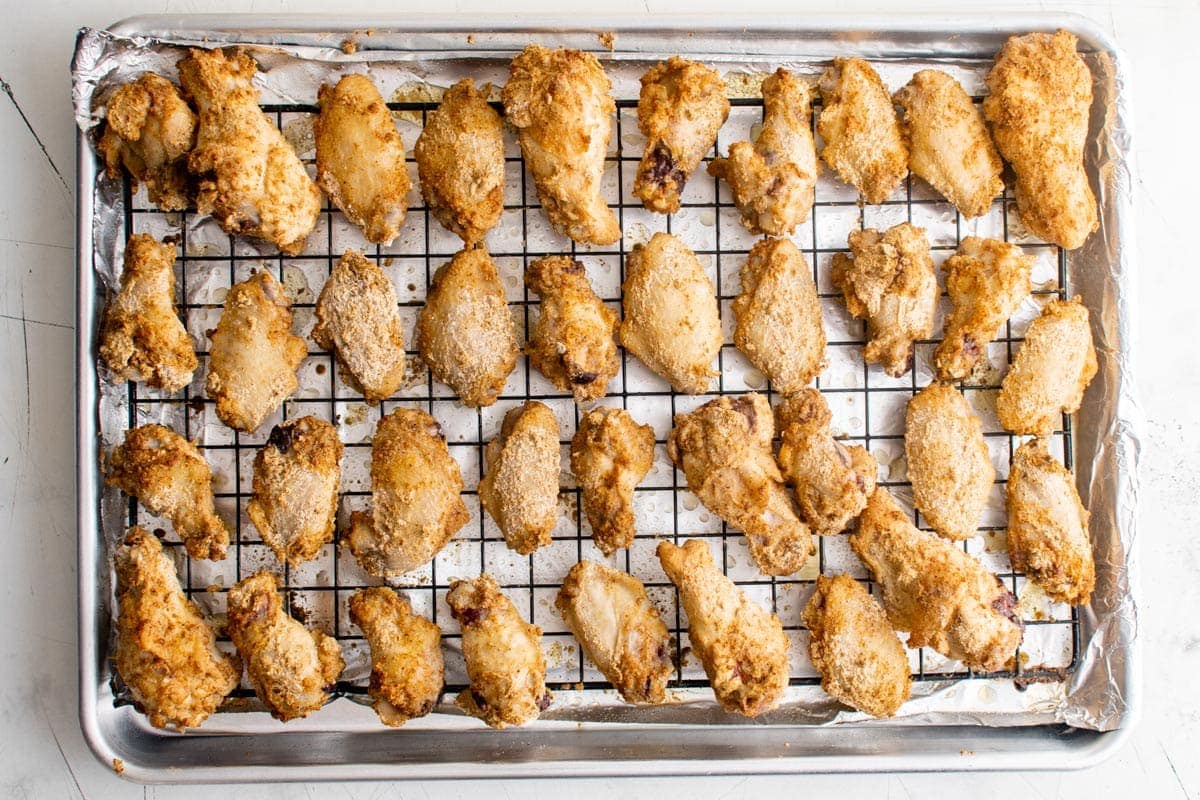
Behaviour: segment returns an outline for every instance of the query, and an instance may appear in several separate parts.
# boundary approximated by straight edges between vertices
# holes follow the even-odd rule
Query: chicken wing
[[[668,381],[675,391],[691,394],[704,393],[713,377],[720,374],[711,367],[723,341],[714,287],[694,253],[676,236],[659,232],[646,245],[636,245],[626,259],[626,275],[622,288],[625,315],[619,333],[620,342],[653,371]]]
[[[653,429],[648,425],[638,424],[625,409],[601,407],[590,411],[581,418],[571,444],[571,469],[582,491],[582,506],[592,530],[593,541],[607,557],[618,549],[631,546],[635,535],[635,520],[632,506],[634,489],[653,465],[655,440]]]
[[[1001,178],[1003,164],[989,135],[981,114],[959,82],[945,72],[938,70],[921,70],[915,74],[908,84],[896,92],[893,99],[904,111],[902,128],[909,144],[909,169],[954,204],[965,218],[982,216],[1005,188]]]
[[[561,391],[571,390],[578,403],[594,401],[604,396],[609,382],[621,368],[614,337],[619,327],[619,318],[616,312],[605,306],[592,289],[582,263],[567,256],[548,256],[530,263],[525,274],[526,287],[540,297],[540,315],[526,347],[530,363]]]
[[[1031,291],[1030,274],[1036,262],[1033,257],[1024,255],[1019,247],[1001,241],[970,236],[962,240],[955,254],[943,264],[947,274],[946,287],[953,309],[946,318],[943,339],[934,352],[934,363],[939,380],[958,380],[968,376],[986,347]]]
[[[866,203],[883,203],[900,184],[908,173],[909,152],[888,89],[868,62],[857,58],[836,58],[818,83],[824,105],[817,122],[817,130],[825,143],[821,154],[824,161],[846,183],[856,187]]]
[[[1044,308],[1040,316],[1031,323],[997,397],[996,408],[1000,423],[1008,430],[1020,434],[1050,435],[1057,426],[1062,414],[1071,414],[1079,409],[1085,391],[1098,369],[1089,323],[1089,311],[1077,297],[1070,301],[1051,300]]]
[[[821,686],[826,693],[847,705],[876,717],[892,717],[912,693],[909,663],[904,648],[879,604],[859,582],[843,574],[834,577],[820,576],[802,615],[803,624],[810,630],[809,655],[814,667],[821,676]]]
[[[649,210],[672,215],[680,209],[680,196],[690,175],[695,171],[704,155],[713,147],[719,129],[728,117],[730,104],[725,95],[725,83],[716,71],[701,64],[672,55],[667,61],[658,63],[642,76],[638,110],[638,127],[646,138],[645,150],[636,174],[633,192]]]
[[[1024,624],[1017,611],[1017,600],[996,577],[956,544],[917,529],[884,487],[876,489],[850,538],[851,545],[882,589],[884,610],[895,629],[909,632],[908,647],[929,646],[947,657],[963,661],[967,666],[987,671],[998,670],[1014,660],[1015,651],[1023,638]]]
[[[333,540],[341,474],[340,465],[343,447],[332,424],[313,416],[306,416],[280,423],[273,428],[266,444],[254,457],[253,496],[246,507],[247,514],[278,560],[294,567],[317,556],[322,546]]]
[[[576,564],[568,573],[557,596],[555,604],[567,625],[587,655],[627,702],[655,704],[664,702],[666,685],[674,668],[670,656],[670,635],[658,612],[650,602],[641,581],[629,574],[585,559]]]
[[[228,618],[227,631],[243,660],[251,686],[273,717],[283,722],[304,717],[321,708],[329,698],[326,688],[334,684],[345,666],[338,641],[320,631],[307,629],[285,612],[275,576],[268,572],[260,572],[232,586],[227,596]]]
[[[376,405],[396,392],[404,379],[406,364],[401,321],[395,288],[378,264],[355,250],[347,250],[332,271],[319,296],[315,308],[316,321],[311,336],[319,347],[335,352],[346,381],[362,392],[367,404]]]
[[[191,194],[186,159],[196,140],[196,116],[177,87],[169,80],[153,72],[146,72],[133,81],[119,87],[108,101],[105,128],[96,148],[104,159],[108,178],[119,178],[122,165],[131,177],[131,191],[136,192],[139,183],[146,185],[149,201],[164,211],[181,211],[187,208]]]
[[[217,328],[209,334],[211,341],[206,389],[208,395],[215,400],[217,416],[229,427],[245,432],[252,432],[298,388],[297,369],[308,353],[304,340],[291,333],[292,316],[290,303],[281,284],[267,271],[260,271],[229,289]]]
[[[552,696],[545,686],[545,657],[541,647],[541,629],[524,621],[510,599],[502,593],[491,575],[482,574],[477,579],[453,581],[446,599],[454,617],[462,627],[462,650],[470,683],[469,687],[458,694],[455,705],[494,728],[521,725],[535,718],[551,704]]]
[[[808,85],[787,70],[781,68],[762,81],[763,120],[760,132],[754,142],[737,142],[730,147],[728,158],[715,158],[708,166],[708,173],[728,183],[744,224],[750,232],[786,237],[807,219],[813,205],[819,168],[810,124],[812,96]]]
[[[486,473],[479,483],[478,491],[481,504],[501,529],[508,547],[524,556],[549,543],[558,515],[557,505],[560,469],[559,426],[556,417],[545,404],[531,400],[508,411],[504,418],[500,435],[487,444],[485,451]]]
[[[133,234],[126,244],[119,291],[111,298],[105,311],[99,353],[106,366],[119,379],[140,382],[167,392],[176,392],[190,383],[198,363],[193,344],[174,307],[176,250],[173,244],[158,242],[148,234]]]
[[[138,708],[147,715],[152,725],[159,728],[172,725],[179,729],[200,726],[238,684],[242,667],[236,657],[223,653],[216,647],[214,632],[195,603],[186,597],[177,577],[175,563],[163,551],[158,539],[141,527],[130,527],[114,558],[117,581],[117,643],[114,658],[115,668],[129,689]]]
[[[400,726],[409,720],[429,714],[436,704],[445,682],[440,630],[437,625],[414,613],[407,598],[387,587],[372,587],[357,591],[349,601],[350,618],[363,632],[370,646],[372,662],[369,691],[380,719],[388,726]]]
[[[1008,550],[1014,569],[1023,572],[1053,600],[1074,605],[1087,604],[1095,585],[1095,564],[1088,531],[1089,514],[1080,500],[1073,475],[1050,454],[1045,439],[1033,439],[1020,446],[1014,454],[1007,484]]]
[[[525,163],[533,177],[539,199],[555,229],[578,243],[611,244],[622,236],[617,219],[602,197],[602,181],[608,145],[612,134],[615,103],[611,94],[611,82],[593,54],[567,49],[550,49],[531,43],[511,62],[509,79],[501,95],[508,119],[517,129]]]
[[[924,230],[902,222],[883,233],[873,229],[851,231],[848,238],[851,254],[835,253],[832,260],[832,282],[843,292],[848,310],[853,316],[867,321],[868,340],[864,348],[864,358],[868,364],[880,363],[888,375],[899,378],[913,367],[914,342],[932,335],[938,290],[929,244]]]
[[[474,407],[493,405],[515,367],[519,348],[515,326],[495,264],[485,249],[478,247],[456,253],[451,261],[439,268],[434,275],[416,325],[415,337],[419,354],[437,379],[447,384],[458,395],[463,405]]]
[[[201,215],[211,214],[225,232],[267,239],[287,255],[299,255],[320,214],[320,192],[291,146],[258,105],[258,93],[251,82],[258,65],[241,49],[228,54],[221,50],[190,49],[190,55],[178,64],[182,88],[195,102],[199,113],[196,145],[188,157],[188,169],[198,180],[196,210]]]
[[[468,521],[469,515],[460,494],[463,484],[460,468],[450,453],[437,421],[423,410],[398,408],[380,419],[372,445],[371,462],[372,512],[352,512],[347,540],[352,553],[369,573],[382,577],[399,576],[427,564]]]
[[[1010,162],[1016,175],[1015,195],[1021,220],[1034,234],[1068,249],[1079,248],[1098,227],[1097,205],[1084,164],[1084,148],[1088,138],[1090,108],[1092,104],[1092,74],[1076,50],[1077,36],[1061,29],[1054,34],[1034,33],[1008,38],[986,80],[991,95],[982,104],[1000,154]]]
[[[224,559],[229,542],[229,532],[215,512],[211,471],[208,463],[192,443],[163,425],[149,424],[126,430],[123,444],[114,448],[109,459],[106,482],[138,500],[152,514],[168,518],[183,542],[189,555],[194,558]]]
[[[802,390],[824,368],[826,339],[817,291],[811,269],[800,250],[788,239],[763,239],[753,246],[740,272],[741,292],[731,305],[735,318],[734,342],[756,368],[762,371],[779,394],[788,395]]]
[[[738,398],[722,397],[711,401],[690,413],[676,415],[667,445],[668,455],[684,472],[688,487],[709,510],[746,535],[752,557],[764,574],[775,576],[790,575],[800,570],[816,549],[809,527],[798,517],[773,455],[771,443],[774,435],[774,421],[769,402],[759,394],[751,393]]]
[[[341,78],[335,86],[322,85],[318,93],[319,115],[313,123],[316,152],[317,183],[330,199],[364,235],[369,242],[390,245],[398,234],[406,216],[410,181],[405,160],[404,146],[392,115],[378,89],[368,75],[350,74]]]
[[[502,213],[505,163],[502,119],[488,103],[489,84],[477,90],[469,77],[453,85],[446,91],[438,108],[430,113],[414,148],[422,194],[430,210],[439,222],[462,239],[467,247],[483,240],[487,232],[497,224]]]

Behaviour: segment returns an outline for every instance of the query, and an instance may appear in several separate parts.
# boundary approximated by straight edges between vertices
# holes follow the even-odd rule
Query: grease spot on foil
[[[440,102],[445,92],[444,88],[435,86],[422,82],[410,81],[399,86],[393,93],[391,101],[398,103],[419,103]],[[422,121],[422,112],[418,110],[392,111],[394,119],[419,125]]]

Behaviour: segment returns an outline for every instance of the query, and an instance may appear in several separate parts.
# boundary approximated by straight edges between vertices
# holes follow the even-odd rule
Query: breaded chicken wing
[[[591,527],[593,540],[606,556],[611,556],[617,549],[631,546],[635,535],[635,520],[632,506],[634,489],[653,465],[655,440],[653,429],[648,425],[638,424],[625,409],[600,407],[586,413],[579,421],[571,446],[571,469],[581,489],[583,509]]]
[[[347,543],[358,560],[370,574],[382,577],[396,577],[427,564],[468,521],[469,515],[460,494],[463,484],[460,467],[451,455],[437,421],[422,409],[398,408],[380,419],[372,444],[371,462],[372,508],[370,513],[356,511],[351,514]]]
[[[225,559],[230,533],[215,512],[210,466],[195,445],[168,428],[154,423],[126,430],[123,444],[114,448],[109,458],[106,483],[134,497],[152,514],[169,518],[191,558]]]
[[[100,357],[116,378],[141,382],[167,392],[176,392],[190,383],[198,363],[192,341],[174,308],[175,280],[173,267],[176,259],[176,250],[173,244],[158,242],[148,234],[133,234],[126,244],[119,291],[110,299],[105,311],[99,350]]]
[[[196,604],[185,596],[177,576],[175,563],[165,554],[157,538],[142,527],[132,526],[114,555],[118,609],[116,651],[113,658],[117,672],[129,688],[137,706],[156,728],[172,725],[179,729],[200,726],[238,684],[241,668],[238,659],[217,649],[214,632]]]
[[[444,686],[444,671],[440,630],[437,625],[414,613],[408,599],[387,587],[372,587],[358,591],[349,601],[350,618],[363,632],[371,648],[372,668],[369,684],[369,692],[381,721],[390,726],[400,726],[411,719],[427,715],[435,706]]]
[[[312,330],[312,338],[319,347],[335,352],[346,381],[362,392],[366,403],[376,405],[396,392],[404,378],[406,366],[402,327],[395,288],[380,266],[355,249],[346,251],[332,271],[320,293],[315,308],[316,322]]]
[[[667,444],[668,456],[684,471],[688,487],[709,510],[746,535],[752,557],[764,574],[776,576],[790,575],[800,570],[816,549],[809,527],[798,517],[772,452],[774,422],[770,405],[762,395],[751,393],[738,398],[720,397],[687,414],[677,414]]]
[[[735,318],[734,342],[756,368],[762,371],[777,392],[787,396],[801,390],[824,368],[826,338],[817,291],[811,269],[801,252],[790,239],[768,239],[756,242],[740,272],[741,292],[731,305]]]
[[[549,543],[558,515],[557,503],[560,470],[559,425],[552,411],[543,403],[531,400],[506,412],[499,436],[489,442],[485,450],[486,473],[478,485],[480,503],[501,529],[508,547],[524,556]]]
[[[560,390],[570,390],[579,404],[603,398],[609,382],[621,369],[614,337],[619,327],[619,314],[604,305],[592,288],[582,263],[567,256],[548,256],[531,262],[525,272],[526,287],[541,299],[539,318],[526,346],[531,365],[538,370]]]
[[[259,107],[257,91],[251,82],[258,65],[243,50],[232,51],[190,49],[190,55],[178,64],[182,88],[194,101],[199,112],[196,145],[188,157],[189,171],[198,178],[197,213],[212,215],[226,233],[246,235],[267,240],[288,255],[300,254],[320,212],[320,194],[292,147]]]
[[[998,579],[958,545],[917,529],[885,488],[879,487],[871,497],[849,542],[882,590],[884,610],[895,629],[909,632],[908,646],[914,648],[928,646],[977,670],[996,671],[1014,660],[1015,651],[1023,638],[1024,624],[1017,610],[1017,600]]]
[[[247,514],[278,560],[294,567],[317,556],[322,546],[333,540],[341,474],[340,463],[343,446],[334,427],[329,423],[312,415],[279,423],[273,428],[266,444],[256,455],[254,463],[253,496],[246,507]]]
[[[807,84],[787,70],[781,68],[762,81],[763,120],[760,132],[754,142],[737,142],[730,147],[728,157],[714,159],[708,166],[709,174],[726,181],[729,185],[744,224],[750,232],[786,237],[808,218],[815,198],[815,187],[819,170],[810,122],[812,96]]]
[[[1029,326],[1013,363],[1003,381],[995,404],[999,420],[1006,429],[1019,434],[1049,435],[1056,429],[1063,413],[1071,414],[1079,409],[1085,391],[1098,369],[1089,323],[1089,311],[1079,298],[1068,301],[1051,300]]]
[[[588,657],[614,686],[626,702],[655,704],[664,702],[666,685],[674,668],[670,656],[670,635],[659,614],[647,597],[644,585],[635,577],[607,566],[585,560],[572,567],[563,582],[554,604]]]
[[[809,655],[814,667],[821,674],[821,686],[826,693],[847,705],[876,717],[893,716],[911,694],[910,668],[905,650],[880,605],[861,584],[847,575],[840,574],[833,577],[821,575],[802,615],[803,624],[810,630]]]
[[[626,259],[626,275],[622,288],[625,315],[619,333],[621,343],[653,371],[668,381],[675,391],[691,394],[703,393],[718,372],[711,367],[723,341],[715,289],[693,251],[674,235],[659,232],[644,245],[636,245]]]
[[[708,544],[693,538],[680,547],[666,541],[660,542],[656,552],[666,574],[678,589],[688,619],[690,644],[703,665],[717,700],[724,710],[754,717],[774,708],[787,685],[789,672],[788,639],[777,616],[746,597],[743,591],[724,575],[714,562]]]
[[[999,152],[1012,166],[1016,176],[1015,194],[1020,218],[1034,234],[1070,250],[1081,246],[1099,226],[1096,199],[1089,184],[1083,156],[1088,134],[1092,94],[1092,74],[1076,50],[1077,36],[1061,29],[1054,34],[1034,33],[1008,38],[986,80],[991,93],[982,104]]]
[[[461,238],[468,247],[483,240],[487,232],[498,223],[503,209],[504,163],[503,125],[500,116],[486,101],[491,86],[485,85],[477,90],[469,77],[453,85],[446,91],[438,108],[430,113],[414,148],[422,194],[431,212],[441,224]]]
[[[519,349],[515,326],[495,264],[485,249],[477,247],[456,254],[451,261],[440,267],[434,275],[416,325],[415,338],[420,355],[437,379],[449,385],[466,407],[492,406],[515,366]]]
[[[622,234],[617,219],[602,197],[601,187],[608,145],[612,134],[615,103],[611,94],[611,82],[593,54],[568,49],[550,49],[531,43],[511,62],[509,79],[501,95],[508,119],[517,129],[525,163],[533,177],[540,202],[555,229],[577,242],[602,245],[616,242]]]
[[[275,576],[268,572],[260,572],[232,586],[227,596],[228,612],[227,631],[246,666],[247,677],[256,694],[274,717],[283,722],[304,717],[321,708],[329,698],[326,688],[334,684],[345,666],[338,641],[320,631],[307,629],[285,611]]]
[[[177,87],[169,80],[153,72],[146,72],[133,81],[119,87],[108,101],[105,129],[96,147],[105,162],[109,179],[118,179],[123,165],[131,177],[131,192],[136,192],[139,184],[145,184],[150,202],[164,211],[181,211],[187,208],[191,193],[186,159],[196,140],[196,116]]]
[[[477,579],[453,581],[446,599],[454,617],[462,627],[462,650],[470,683],[469,687],[458,694],[455,705],[494,728],[521,725],[534,719],[551,704],[552,696],[545,686],[545,658],[541,646],[541,629],[524,621],[510,599],[502,593],[491,575],[482,574]]]
[[[638,110],[638,127],[646,138],[645,149],[636,174],[633,192],[649,210],[672,215],[680,209],[680,196],[689,177],[695,171],[704,155],[712,148],[719,130],[729,114],[730,104],[725,95],[725,83],[716,71],[701,64],[672,55],[667,61],[658,63],[642,76]]]
[[[962,240],[955,255],[948,258],[943,267],[947,273],[946,286],[953,310],[946,318],[943,339],[934,352],[934,364],[939,380],[958,380],[968,376],[986,347],[1031,291],[1030,275],[1036,261],[1015,245],[996,240],[970,236]]]

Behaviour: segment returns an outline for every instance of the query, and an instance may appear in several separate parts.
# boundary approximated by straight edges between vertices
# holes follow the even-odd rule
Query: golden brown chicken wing
[[[592,530],[593,541],[607,557],[618,549],[631,546],[635,535],[635,522],[632,505],[634,489],[653,465],[655,438],[651,426],[638,424],[625,409],[601,407],[590,411],[581,418],[571,445],[571,469],[582,491],[582,506]]]
[[[508,411],[504,418],[500,435],[487,444],[485,451],[486,473],[479,483],[478,491],[481,504],[501,529],[508,547],[524,556],[549,543],[558,515],[557,503],[560,470],[559,425],[552,411],[543,403],[531,400]]]

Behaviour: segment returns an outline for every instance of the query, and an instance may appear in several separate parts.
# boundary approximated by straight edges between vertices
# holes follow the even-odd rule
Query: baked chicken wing
[[[638,424],[625,409],[601,407],[588,412],[580,419],[571,446],[571,469],[582,491],[582,506],[592,530],[593,541],[607,557],[618,549],[631,546],[635,535],[635,520],[632,506],[634,490],[653,465],[655,438],[651,426]]]
[[[478,484],[480,503],[501,529],[508,547],[524,556],[549,543],[557,519],[560,466],[559,425],[552,411],[543,403],[531,400],[507,411],[499,436],[488,443],[485,451],[486,473]]]

